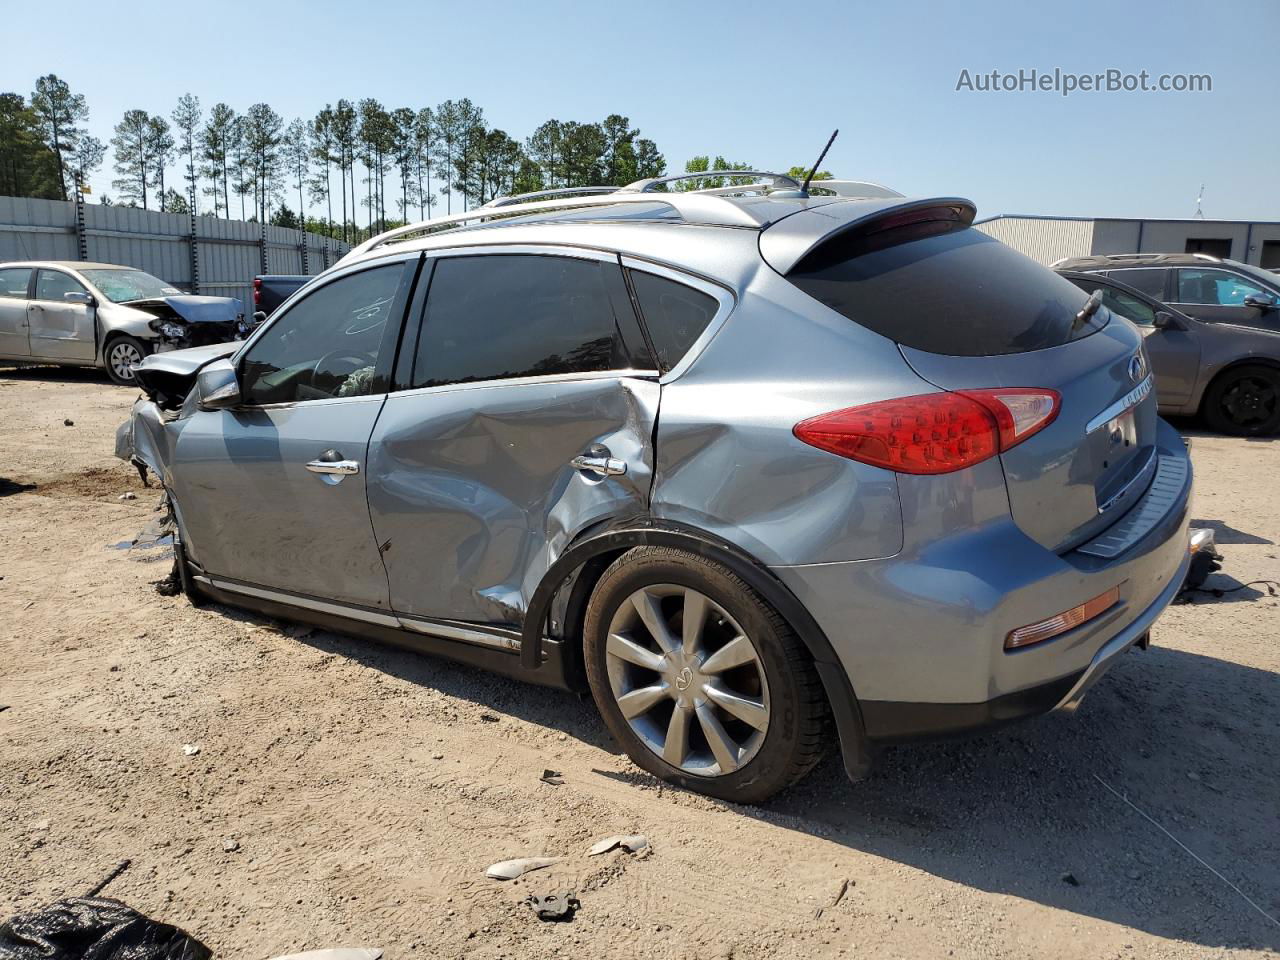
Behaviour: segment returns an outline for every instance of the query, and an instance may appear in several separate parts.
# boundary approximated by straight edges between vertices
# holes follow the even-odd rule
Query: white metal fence
[[[347,244],[311,233],[270,225],[85,203],[78,217],[75,202],[25,198],[0,197],[0,261],[43,259],[102,262],[132,266],[150,273],[187,292],[240,298],[251,311],[253,277],[261,273],[315,275],[332,265],[350,248]]]

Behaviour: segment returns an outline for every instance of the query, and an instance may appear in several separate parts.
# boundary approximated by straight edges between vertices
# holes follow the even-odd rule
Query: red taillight
[[[833,412],[801,421],[792,431],[803,442],[835,454],[902,473],[932,475],[963,469],[1003,452],[1047,426],[1056,416],[1061,402],[1058,392],[1042,388],[999,388],[930,394],[887,400]]]
[[[255,307],[260,305],[261,295],[261,286],[262,282],[260,277],[255,277],[253,281],[253,297]]]

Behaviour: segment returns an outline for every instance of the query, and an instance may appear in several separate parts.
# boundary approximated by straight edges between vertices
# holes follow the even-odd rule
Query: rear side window
[[[817,247],[791,271],[787,279],[811,296],[859,324],[908,347],[956,357],[1013,354],[1056,346],[1097,331],[1106,321],[1106,311],[1098,311],[1083,321],[1075,319],[1088,297],[1067,280],[977,230],[929,221],[867,232],[851,231]]]
[[[681,283],[633,269],[629,274],[642,316],[661,370],[665,372],[675,366],[707,327],[717,312],[719,304],[715,298]]]
[[[0,298],[26,299],[31,270],[30,268],[9,268],[0,270]]]
[[[414,387],[586,372],[630,369],[648,362],[618,263],[554,256],[493,254],[439,258],[432,274],[411,380]]]
[[[1167,269],[1122,269],[1108,271],[1106,275],[1114,278],[1158,300],[1164,300]]]

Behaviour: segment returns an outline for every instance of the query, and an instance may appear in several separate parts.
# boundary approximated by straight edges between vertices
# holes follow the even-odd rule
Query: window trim
[[[40,288],[40,274],[45,272],[61,275],[70,279],[80,286],[82,292],[93,295],[89,287],[84,280],[67,270],[51,267],[38,267],[33,269],[33,285],[28,285],[31,295],[28,299],[32,302],[66,304],[65,299],[52,299],[39,296]]]
[[[403,337],[408,306],[415,300],[415,286],[420,275],[423,258],[422,251],[400,251],[388,256],[359,261],[334,272],[321,283],[312,280],[297,291],[245,340],[240,348],[229,358],[236,371],[237,381],[243,389],[243,365],[248,352],[254,344],[300,303],[339,280],[357,273],[397,264],[401,265],[402,273],[394,298],[400,303],[399,317],[384,334],[380,350],[391,350],[386,365],[389,387]],[[331,404],[385,398],[388,392],[382,392],[351,397],[327,397],[262,404],[240,403],[233,409],[246,412],[250,411],[287,409],[304,404]]]
[[[614,264],[621,272],[625,264],[617,252],[593,247],[553,244],[511,243],[460,246],[426,251],[420,276],[429,276],[429,283],[419,284],[419,292],[413,297],[414,307],[408,317],[420,316],[421,320],[413,330],[406,321],[400,344],[400,352],[416,355],[421,334],[426,326],[426,308],[438,260],[462,256],[524,255],[545,256],[596,261]],[[404,376],[403,363],[397,358],[396,381],[391,384],[391,391],[398,396],[443,393],[464,389],[491,388],[496,386],[537,384],[602,379],[641,378],[660,378],[661,372],[657,369],[617,368],[605,370],[491,379],[418,387],[399,385],[400,377]],[[647,339],[641,316],[637,312],[633,319],[639,332]],[[411,383],[412,367],[405,382]]]
[[[703,277],[656,262],[632,256],[623,255],[620,259],[624,269],[654,275],[689,287],[715,299],[719,303],[716,312],[702,332],[694,341],[675,365],[665,373],[659,376],[659,383],[665,385],[679,379],[688,370],[723,327],[737,304],[736,294],[726,286]],[[646,338],[650,335],[642,311],[637,304],[637,312],[644,327]]]

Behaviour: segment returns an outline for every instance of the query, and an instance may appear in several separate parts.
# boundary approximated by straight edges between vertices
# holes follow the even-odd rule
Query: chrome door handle
[[[314,473],[320,474],[346,476],[359,474],[359,462],[352,460],[337,460],[333,461],[321,460],[314,460],[306,463],[306,469]]]
[[[575,469],[593,472],[602,476],[613,476],[622,475],[627,472],[627,464],[621,460],[609,457],[595,457],[583,455],[575,456],[569,463]]]

